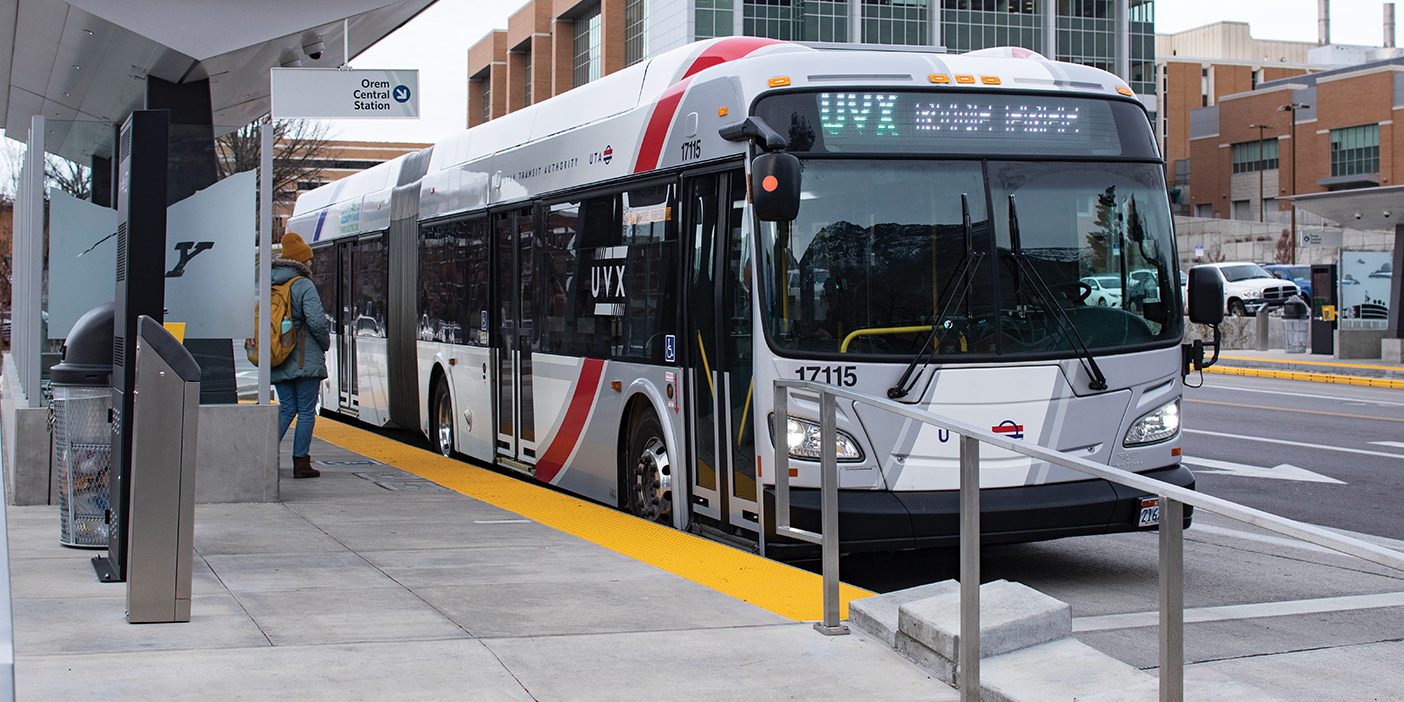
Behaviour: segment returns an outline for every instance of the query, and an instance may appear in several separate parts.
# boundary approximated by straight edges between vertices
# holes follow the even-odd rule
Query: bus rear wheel
[[[672,498],[673,463],[664,440],[661,424],[652,412],[648,412],[631,428],[626,455],[625,484],[628,510],[631,514],[652,521],[669,523],[673,509]]]
[[[447,457],[451,457],[455,450],[452,402],[446,382],[442,380],[435,382],[430,409],[430,440],[436,452]]]

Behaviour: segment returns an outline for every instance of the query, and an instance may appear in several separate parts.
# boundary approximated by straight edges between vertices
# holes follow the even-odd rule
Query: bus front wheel
[[[672,500],[673,463],[663,437],[662,426],[652,412],[646,412],[634,425],[629,434],[628,449],[626,455],[625,486],[627,493],[627,508],[631,514],[652,521],[668,523],[671,518]]]
[[[452,403],[447,384],[444,380],[440,379],[434,386],[430,411],[430,440],[436,452],[450,458],[455,450]]]

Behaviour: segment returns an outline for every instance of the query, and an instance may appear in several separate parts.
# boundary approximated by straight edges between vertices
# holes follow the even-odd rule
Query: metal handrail
[[[820,447],[833,447],[836,439],[836,398],[862,403],[959,435],[961,534],[959,669],[962,701],[979,699],[979,445],[987,444],[1159,496],[1159,608],[1160,614],[1159,681],[1161,702],[1183,701],[1183,506],[1188,505],[1404,572],[1404,553],[1213,496],[1030,443],[1013,440],[990,431],[913,406],[835,386],[805,380],[776,380],[774,384],[776,533],[822,545],[823,560],[824,619],[815,627],[826,634],[846,633],[839,620],[839,584],[838,481],[837,458],[833,451],[821,451],[821,534],[791,527],[789,492],[788,409],[790,389],[815,392],[820,402]]]

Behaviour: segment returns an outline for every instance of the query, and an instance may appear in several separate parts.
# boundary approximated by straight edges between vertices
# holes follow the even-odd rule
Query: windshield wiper
[[[1031,281],[1031,286],[1056,320],[1059,330],[1076,345],[1081,355],[1080,361],[1091,378],[1089,387],[1097,392],[1108,388],[1105,377],[1092,354],[1079,335],[1075,326],[1063,308],[1059,305],[1042,277],[1027,259],[1022,248],[1014,195],[1010,193],[1008,200],[1010,245],[1010,253],[1024,277]],[[1016,285],[1022,286],[1022,279],[1016,274]]]
[[[963,303],[973,284],[975,271],[984,254],[975,250],[968,198],[968,193],[961,195],[962,223],[965,249],[953,275],[939,295],[937,300],[944,298],[951,285],[959,281],[960,287],[957,297],[944,306],[933,324],[918,353],[909,363],[895,385],[887,390],[888,397],[895,400],[907,396],[914,388],[918,376],[913,376],[914,371],[934,356],[934,350],[939,349],[948,329],[943,328],[952,309],[958,309]]]

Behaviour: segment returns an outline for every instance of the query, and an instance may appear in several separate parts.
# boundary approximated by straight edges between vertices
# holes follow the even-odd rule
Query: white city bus
[[[429,148],[302,194],[289,226],[315,247],[314,274],[335,330],[321,408],[374,425],[419,428],[438,451],[512,469],[582,496],[682,528],[760,541],[769,524],[772,380],[801,377],[913,403],[1007,435],[1186,486],[1194,481],[1179,459],[1182,338],[1177,263],[1163,170],[1145,110],[1122,81],[1105,72],[1007,48],[960,55],[813,48],[760,38],[732,37],[690,44],[444,140]],[[838,414],[843,549],[893,549],[956,543],[957,444],[946,433],[841,401]],[[982,454],[983,528],[990,543],[1133,530],[1155,522],[1136,492],[988,446]],[[818,406],[796,395],[788,428],[795,525],[818,529]],[[1124,294],[1110,306],[1089,301],[1089,276],[1116,276]]]

